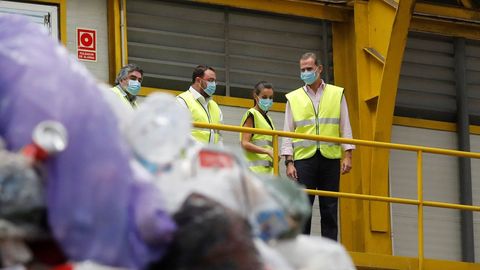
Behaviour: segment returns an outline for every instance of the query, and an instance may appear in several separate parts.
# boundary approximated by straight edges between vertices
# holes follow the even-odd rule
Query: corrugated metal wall
[[[472,159],[471,163],[472,171],[472,186],[473,200],[473,204],[479,206],[480,204],[480,159]],[[475,212],[473,216],[474,224],[474,229],[475,261],[480,262],[480,212]],[[480,135],[471,135],[470,137],[471,151],[480,152]]]
[[[422,33],[410,33],[408,39],[401,71],[394,115],[424,119],[444,121],[456,123],[457,114],[455,64],[455,45],[454,38]],[[425,216],[426,246],[426,257],[461,260],[460,226],[460,211],[432,208],[426,208]],[[453,157],[444,157],[433,155],[425,155],[424,175],[425,181],[424,191],[426,200],[432,200],[459,203],[459,182],[458,159]],[[396,255],[416,256],[417,242],[416,207],[395,205],[392,208],[394,247]],[[390,180],[392,196],[416,198],[416,173],[415,155],[392,151],[390,163]],[[480,125],[480,41],[466,40],[465,52],[467,89],[469,108],[470,124]],[[457,133],[395,126],[392,133],[392,142],[430,146],[451,149],[458,149]],[[479,160],[472,160],[472,177],[474,202],[478,205],[480,200],[478,191],[480,184],[479,172],[476,166]],[[474,213],[476,240],[480,232],[479,215]],[[478,151],[478,136],[471,136],[472,151]],[[475,250],[477,261],[479,261],[480,246],[476,244]]]
[[[251,98],[251,90],[258,81],[265,80],[273,83],[277,92],[276,101],[285,101],[283,94],[299,87],[301,83],[299,77],[298,60],[304,52],[313,51],[325,60],[325,76],[332,80],[331,25],[323,21],[314,21],[303,18],[293,18],[260,13],[255,13],[225,8],[167,1],[137,0],[139,1],[127,1],[128,52],[129,62],[137,63],[144,68],[146,72],[143,85],[151,87],[178,90],[187,89],[191,83],[192,69],[199,64],[208,64],[217,70],[217,95]]]
[[[448,37],[444,37],[415,33],[410,33],[408,38],[403,60],[397,95],[395,111],[395,115],[443,121],[455,121],[456,105],[456,100],[453,39]]]
[[[452,260],[461,260],[460,225],[460,211],[425,207],[424,212],[425,256],[429,258]],[[429,200],[455,203],[459,203],[458,172],[458,160],[454,157],[428,154],[424,154],[423,176],[424,180],[424,199]],[[417,210],[416,206],[392,204],[392,223],[394,255],[417,257]],[[392,150],[390,160],[390,194],[394,197],[417,199],[416,153],[396,150]],[[456,133],[408,127],[394,126],[392,132],[392,142],[397,143],[409,144],[453,149],[457,147]]]

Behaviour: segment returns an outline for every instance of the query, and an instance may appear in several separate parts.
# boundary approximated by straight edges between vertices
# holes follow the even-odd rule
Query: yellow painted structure
[[[195,2],[278,14],[330,20],[332,24],[333,59],[335,84],[346,88],[345,94],[349,105],[350,117],[354,137],[363,140],[382,142],[390,142],[393,124],[442,130],[456,131],[455,124],[435,121],[414,119],[402,117],[394,117],[393,113],[404,50],[409,31],[429,32],[449,36],[455,36],[480,40],[480,12],[468,9],[442,6],[424,3],[418,3],[414,0],[356,0],[343,4],[323,3],[314,1],[296,0],[191,0]],[[480,269],[478,265],[425,259],[423,263],[423,250],[419,248],[419,258],[405,258],[392,256],[391,228],[388,201],[379,201],[357,200],[342,198],[340,204],[342,242],[351,253],[359,269],[433,269]],[[379,196],[389,196],[388,167],[389,153],[386,148],[374,148],[365,143],[355,151],[353,159],[354,168],[350,174],[341,177],[341,192]],[[121,25],[121,21],[125,22],[125,13],[121,11],[121,6],[125,7],[125,0],[108,0],[110,48],[110,77],[112,81],[121,66],[121,62],[126,56],[126,45],[121,47],[122,41],[126,44],[126,36],[125,25]],[[217,103],[221,105],[250,108],[252,100],[231,97],[215,96]],[[167,91],[177,94],[179,89],[164,89],[142,88],[142,96],[155,91]],[[285,108],[285,104],[275,103],[272,110],[282,112]],[[480,126],[471,126],[471,134],[480,134]],[[426,205],[420,196],[418,205]],[[278,160],[274,166],[278,174]],[[419,206],[419,217],[423,213]],[[421,163],[421,151],[419,151],[419,159]],[[275,140],[281,134],[275,134]]]
[[[331,142],[353,144],[360,146],[368,146],[377,149],[392,149],[409,151],[413,151],[417,153],[417,199],[396,198],[387,196],[368,195],[360,193],[323,191],[324,190],[304,190],[309,194],[361,200],[371,202],[396,203],[412,205],[416,205],[418,210],[417,222],[418,228],[418,257],[415,259],[404,257],[385,255],[381,255],[377,253],[357,252],[351,252],[352,257],[356,265],[360,269],[416,269],[420,270],[427,269],[456,269],[460,270],[467,269],[480,269],[480,264],[476,264],[444,261],[438,260],[430,260],[424,258],[424,222],[423,210],[424,206],[472,211],[480,212],[480,206],[474,206],[423,200],[423,153],[428,153],[480,159],[480,153],[474,153],[461,151],[427,147],[398,144],[365,140],[340,138],[280,131],[275,130],[259,129],[225,125],[202,123],[196,122],[193,127],[238,132],[256,133],[273,136],[274,156],[278,156],[278,136],[313,140]],[[274,167],[279,167],[277,162]],[[276,169],[275,174],[279,174]]]

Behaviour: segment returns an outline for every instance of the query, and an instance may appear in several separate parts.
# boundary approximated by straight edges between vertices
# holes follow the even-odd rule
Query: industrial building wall
[[[472,183],[473,205],[480,206],[480,159],[471,159],[472,177]],[[473,217],[474,227],[475,259],[476,262],[480,262],[480,212],[474,212]],[[470,135],[470,139],[471,149],[472,152],[480,152],[480,135]]]
[[[431,258],[451,260],[461,260],[460,211],[426,207],[424,215],[425,247],[425,254],[427,258]],[[424,180],[424,199],[428,200],[455,203],[459,203],[459,184],[458,159],[454,157],[430,154],[424,154],[423,176]],[[416,257],[417,253],[417,207],[408,205],[392,204],[392,231],[394,251],[394,255]],[[395,150],[390,153],[390,192],[393,197],[416,199],[417,194],[416,169],[416,153],[404,151]],[[399,143],[451,149],[455,149],[457,144],[456,133],[450,132],[401,126],[394,126],[392,132],[392,142]],[[471,159],[472,167],[473,205],[480,205],[480,159]],[[480,262],[480,213],[474,213],[475,257],[476,262]],[[471,152],[480,152],[480,135],[470,135]]]
[[[77,43],[76,28],[84,28],[95,29],[97,32],[97,62],[88,62],[82,61],[88,69],[99,81],[107,83],[109,70],[108,47],[107,9],[107,0],[66,0],[67,10],[67,48],[69,52],[75,55],[77,54]]]
[[[426,207],[424,211],[425,257],[430,258],[452,260],[461,260],[460,211]],[[459,203],[458,172],[458,162],[456,157],[430,154],[423,154],[423,183],[424,199],[428,200],[455,203]],[[394,255],[417,257],[417,231],[417,206],[392,204],[392,228]],[[417,161],[415,152],[392,150],[390,160],[390,194],[394,197],[417,199]],[[400,126],[393,126],[392,133],[392,143],[398,143],[452,149],[457,148],[456,133],[426,129]]]
[[[478,41],[438,35],[410,32],[408,38],[401,70],[395,109],[395,115],[417,119],[442,121],[438,123],[455,123],[457,115],[457,101],[458,89],[456,71],[466,68],[466,90],[471,125],[479,125],[479,105],[480,44]],[[426,207],[425,212],[425,255],[430,258],[453,260],[461,260],[461,234],[460,211]],[[460,203],[458,158],[436,155],[424,154],[424,199],[443,202]],[[417,218],[416,207],[394,204],[392,208],[392,220],[394,255],[417,256]],[[392,151],[390,162],[390,192],[393,196],[417,199],[416,168],[416,158],[414,152]],[[453,129],[448,131],[400,126],[393,126],[392,131],[392,142],[458,150],[457,134]],[[480,186],[478,160],[472,160],[472,183],[474,204],[478,205],[480,199],[478,193]],[[480,151],[479,135],[471,135],[471,151]],[[480,217],[474,212],[475,237],[479,240],[480,226]],[[475,250],[477,263],[479,261],[480,245],[475,241],[476,245]],[[456,57],[464,59],[466,66],[457,66]],[[457,41],[465,41],[465,47],[457,47]]]

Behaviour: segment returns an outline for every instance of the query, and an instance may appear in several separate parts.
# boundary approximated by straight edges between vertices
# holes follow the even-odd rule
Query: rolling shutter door
[[[207,64],[217,70],[217,94],[238,97],[250,98],[253,87],[259,80],[266,80],[273,83],[277,92],[276,101],[285,101],[284,94],[302,85],[299,75],[298,60],[303,53],[313,50],[324,62],[324,77],[332,81],[332,69],[331,24],[324,21],[288,17],[203,5],[162,1],[141,0],[143,1],[127,1],[127,19],[128,61],[142,66],[145,71],[144,86],[166,89],[179,90],[187,89],[191,83],[191,73],[197,64]]]

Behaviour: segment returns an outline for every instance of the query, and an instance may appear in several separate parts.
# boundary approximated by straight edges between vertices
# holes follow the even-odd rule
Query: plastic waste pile
[[[108,89],[94,81],[86,69],[69,56],[65,49],[32,24],[17,16],[0,16],[0,67],[4,72],[0,73],[0,137],[4,142],[0,152],[0,227],[8,227],[0,237],[0,259],[3,267],[29,267],[41,265],[42,269],[233,269],[355,269],[342,245],[322,238],[299,235],[310,209],[307,197],[297,184],[287,179],[255,175],[249,171],[241,155],[225,148],[197,144],[190,138],[190,113],[177,104],[175,98],[166,94],[150,94],[133,114],[123,113],[121,100],[109,94]],[[35,249],[36,238],[28,235],[42,236],[59,249],[46,249],[49,257],[62,258],[49,263]],[[13,255],[7,250],[21,250]],[[37,216],[44,217],[37,220],[27,219]]]

